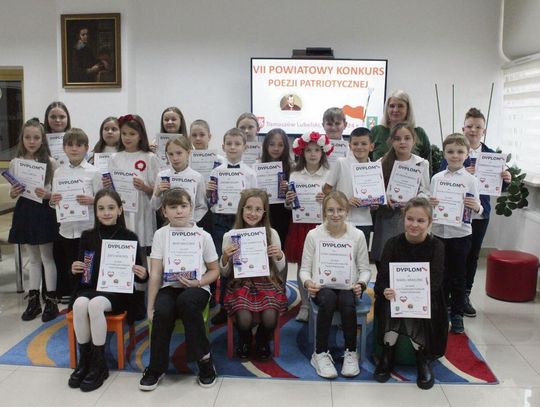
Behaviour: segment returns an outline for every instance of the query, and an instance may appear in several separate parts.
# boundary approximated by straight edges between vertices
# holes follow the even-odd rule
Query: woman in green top
[[[376,126],[371,130],[375,145],[373,153],[373,161],[380,159],[389,149],[391,145],[387,142],[390,133],[390,129],[396,124],[401,122],[405,122],[415,129],[417,137],[417,142],[413,149],[412,153],[417,155],[431,162],[431,151],[429,139],[424,130],[420,127],[416,127],[413,110],[410,98],[408,94],[401,90],[397,90],[388,97],[385,104],[385,109],[382,124]]]

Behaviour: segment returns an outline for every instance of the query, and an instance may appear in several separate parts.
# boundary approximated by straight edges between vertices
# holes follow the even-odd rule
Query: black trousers
[[[459,315],[463,316],[463,311],[465,299],[466,273],[466,263],[471,247],[471,235],[459,238],[455,238],[441,239],[445,246],[444,290],[446,299],[450,296],[451,316]]]
[[[472,221],[471,249],[467,257],[466,268],[466,292],[470,293],[472,289],[477,268],[478,260],[482,245],[489,223],[489,218],[485,219],[476,219]]]
[[[59,298],[63,296],[69,296],[73,294],[75,283],[77,278],[71,273],[72,263],[78,259],[79,244],[80,240],[79,238],[74,239],[70,239],[60,236],[57,241],[55,241],[53,248],[53,254],[57,269],[57,295]]]
[[[162,373],[166,372],[168,367],[170,342],[176,319],[180,318],[184,325],[188,361],[198,361],[211,350],[202,314],[209,300],[209,292],[201,288],[186,288],[164,287],[159,290],[155,302],[151,338],[150,361],[149,369]]]
[[[341,290],[326,288],[322,288],[317,294],[313,301],[318,305],[317,327],[316,348],[317,353],[328,352],[328,342],[332,319],[335,311],[340,313],[345,344],[345,348],[351,351],[356,351],[357,341],[357,326],[355,297],[352,290]]]

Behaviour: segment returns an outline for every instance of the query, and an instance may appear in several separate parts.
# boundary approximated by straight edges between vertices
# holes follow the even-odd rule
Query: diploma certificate
[[[122,200],[123,207],[126,212],[138,212],[138,190],[134,188],[133,179],[136,173],[117,170],[112,170],[111,174],[116,192],[118,192]]]
[[[111,158],[114,153],[95,153],[93,157],[94,161],[94,165],[102,174],[110,172],[109,169],[109,162]]]
[[[135,241],[114,240],[103,240],[102,245],[101,258],[99,272],[98,284],[96,290],[98,291],[124,293],[133,293],[134,278],[133,267],[136,258],[137,244]]]
[[[433,223],[444,224],[454,226],[460,226],[463,221],[464,199],[464,195],[466,191],[466,185],[444,179],[439,179],[434,183],[433,192],[433,196],[439,200],[439,203],[433,209]]]
[[[211,171],[216,167],[217,157],[215,150],[192,150],[190,157],[190,168],[200,173],[205,181],[206,182],[208,181]]]
[[[239,242],[240,246],[240,264],[233,264],[234,278],[245,278],[265,276],[270,276],[270,271],[267,250],[267,245],[266,232],[264,227],[258,228],[236,229],[230,231],[231,236],[240,236]]]
[[[379,205],[386,204],[386,194],[382,169],[382,165],[380,161],[376,162],[351,164],[353,196],[361,200],[361,206],[369,206],[379,204]]]
[[[262,143],[258,141],[252,141],[246,143],[246,149],[243,155],[242,154],[242,159],[243,163],[251,167],[252,167],[255,162],[260,159],[262,152]]]
[[[339,158],[343,158],[346,157],[349,151],[349,146],[347,141],[343,140],[338,140],[330,139],[330,141],[334,148],[333,152],[327,157],[328,162],[331,163],[337,162]]]
[[[203,239],[202,234],[195,228],[170,228],[168,238],[168,249],[166,257],[163,278],[163,282],[177,282],[181,276],[191,280],[195,279],[200,281],[202,277],[202,269],[203,253],[202,249]]]
[[[404,203],[417,196],[423,171],[423,168],[413,164],[406,164],[395,160],[387,188],[387,194],[388,198],[397,203]]]
[[[395,298],[390,305],[392,318],[422,318],[427,319],[431,318],[430,271],[430,264],[427,262],[411,263],[389,263],[390,288],[395,289]]]
[[[241,191],[245,189],[246,182],[246,178],[243,170],[239,169],[222,169],[217,171],[213,174],[218,178],[218,202],[214,207],[216,213],[229,214],[235,214],[239,203]]]
[[[353,251],[353,240],[321,239],[317,241],[316,250],[316,257],[317,283],[325,287],[337,289],[351,289],[352,285]]]
[[[158,133],[156,136],[156,155],[158,159],[159,165],[160,170],[168,167],[168,161],[165,149],[167,143],[172,137],[182,136],[181,134],[171,133]]]
[[[187,176],[183,176],[171,173],[170,178],[170,188],[181,188],[185,190],[189,193],[192,203],[195,203],[195,199],[197,186],[197,179]]]
[[[266,191],[267,192],[270,204],[277,203],[282,203],[286,200],[278,198],[279,186],[279,182],[278,173],[283,172],[282,162],[269,162],[267,163],[256,163],[251,167],[255,170],[257,177],[257,184],[258,188]]]
[[[307,183],[301,182],[295,182],[296,192],[298,200],[300,204],[300,208],[297,209],[293,209],[293,223],[314,223],[318,224],[322,223],[322,204],[316,201],[316,195],[322,191],[323,185],[319,182],[311,182]]]
[[[63,144],[64,133],[50,133],[46,134],[47,140],[51,155],[57,162],[59,166],[64,166],[69,164],[69,160],[67,156],[64,151]]]
[[[61,223],[79,221],[89,221],[89,209],[88,205],[82,205],[77,202],[77,195],[86,195],[84,180],[76,177],[62,177],[60,178],[54,178],[53,183],[54,183],[53,188],[54,193],[61,194],[62,197],[56,206],[56,213],[57,221]]]
[[[39,203],[44,201],[35,194],[35,188],[44,188],[47,164],[37,162],[33,160],[16,159],[15,164],[14,175],[25,188],[21,196]]]
[[[479,193],[484,195],[497,196],[501,196],[503,181],[501,173],[504,171],[506,163],[506,154],[494,153],[479,153],[477,157],[475,168],[475,175],[479,182]]]

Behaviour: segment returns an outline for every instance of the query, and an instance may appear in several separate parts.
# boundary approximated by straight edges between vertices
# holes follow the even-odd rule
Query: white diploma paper
[[[266,191],[268,195],[270,204],[277,203],[282,203],[286,200],[278,198],[279,186],[278,173],[283,172],[282,162],[270,162],[266,163],[256,163],[251,167],[255,170],[257,177],[257,187]]]
[[[79,221],[89,221],[89,209],[88,205],[82,205],[77,202],[77,195],[86,195],[84,182],[85,181],[77,177],[72,177],[67,176],[59,178],[54,178],[53,183],[54,183],[53,188],[54,193],[61,194],[62,198],[56,206],[56,215],[57,221],[61,223]]]
[[[217,171],[213,174],[218,178],[218,201],[215,207],[215,212],[225,214],[235,214],[239,203],[241,190],[245,189],[246,182],[246,178],[243,170],[239,169],[222,169]]]
[[[137,246],[136,241],[112,240],[103,240],[102,244],[101,259],[100,263],[98,284],[96,290],[99,291],[123,293],[133,293],[134,275],[132,268],[135,263]]]
[[[377,161],[378,162],[359,163],[351,165],[352,177],[353,196],[361,200],[363,206],[378,205],[386,204],[386,194],[381,162]]]
[[[109,169],[109,162],[111,158],[114,153],[95,153],[93,159],[94,157],[94,165],[102,174],[110,172]]]
[[[213,169],[220,164],[216,165],[217,161],[217,156],[215,150],[192,150],[190,157],[190,168],[198,172],[202,175],[205,182],[207,182],[210,174]]]
[[[25,186],[25,190],[23,191],[22,196],[28,199],[41,203],[44,201],[35,194],[35,188],[44,188],[47,164],[37,162],[33,160],[29,160],[17,159],[14,174],[17,179]]]
[[[203,258],[202,245],[203,241],[202,234],[195,228],[171,228],[169,232],[168,241],[168,248],[165,263],[163,282],[177,282],[181,276],[191,280],[196,279],[200,281],[202,277],[202,264]]]
[[[267,245],[266,232],[264,227],[258,228],[236,229],[230,231],[231,236],[240,236],[240,261],[242,264],[236,265],[233,261],[234,278],[245,278],[265,276],[270,276],[270,271],[267,252]]]
[[[404,203],[417,196],[418,191],[422,175],[423,168],[413,164],[405,164],[395,160],[387,188],[387,197],[397,203]]]
[[[349,146],[347,141],[343,140],[337,140],[331,139],[330,141],[334,148],[333,152],[327,157],[329,163],[333,163],[338,161],[338,158],[341,158],[346,157],[349,151]]]
[[[353,240],[321,239],[317,241],[316,250],[316,257],[317,283],[323,286],[338,289],[349,289],[352,287],[353,249]]]
[[[136,173],[117,170],[112,170],[111,173],[115,190],[120,196],[122,200],[123,207],[126,212],[138,212],[138,192],[133,183],[133,179]]]
[[[262,143],[258,141],[252,141],[246,143],[246,149],[242,157],[243,163],[251,167],[252,167],[255,162],[260,159],[262,152]]]
[[[168,167],[168,162],[165,149],[167,143],[172,137],[182,136],[181,134],[171,133],[158,133],[156,136],[156,156],[158,157],[159,165],[159,169],[164,169]]]
[[[503,181],[501,173],[504,171],[506,163],[506,154],[498,153],[479,153],[476,160],[475,169],[475,175],[479,182],[479,193],[484,195],[497,196],[501,196]]]
[[[69,160],[67,156],[64,151],[63,144],[64,133],[50,133],[46,134],[47,140],[51,155],[57,162],[59,166],[64,166],[69,164]]]
[[[463,223],[464,200],[464,195],[466,191],[466,185],[444,179],[439,179],[434,183],[433,196],[439,200],[439,204],[433,208],[433,223],[444,224],[454,226],[459,226]]]
[[[391,318],[422,318],[427,319],[431,318],[430,271],[430,265],[427,261],[417,263],[389,263],[390,288],[395,290],[395,298],[391,303]]]
[[[316,201],[316,195],[320,192],[322,192],[323,185],[319,182],[311,182],[307,183],[301,182],[295,182],[296,192],[300,205],[300,209],[293,209],[293,223],[313,223],[318,224],[322,223],[322,204]]]

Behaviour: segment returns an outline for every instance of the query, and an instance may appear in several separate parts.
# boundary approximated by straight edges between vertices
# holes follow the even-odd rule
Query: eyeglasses
[[[263,208],[258,208],[250,206],[244,206],[243,209],[244,211],[257,214],[257,215],[261,215],[265,212]]]

